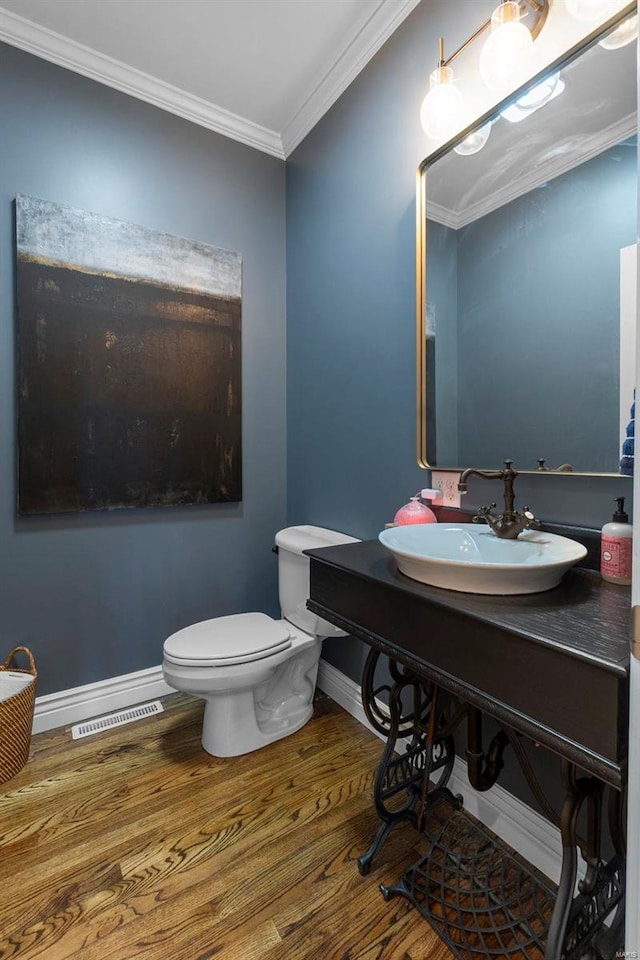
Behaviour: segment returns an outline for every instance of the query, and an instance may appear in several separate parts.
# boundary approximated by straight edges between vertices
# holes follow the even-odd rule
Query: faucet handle
[[[489,518],[491,515],[491,510],[496,507],[496,502],[493,502],[489,505],[482,506],[478,508],[478,512],[472,519],[472,523],[478,523],[482,522],[489,523]]]
[[[528,506],[523,506],[523,517],[527,520],[526,525],[524,529],[536,528],[540,527],[541,523],[535,516]]]

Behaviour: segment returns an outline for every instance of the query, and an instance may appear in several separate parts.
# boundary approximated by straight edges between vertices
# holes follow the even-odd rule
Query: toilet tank
[[[275,541],[278,548],[279,578],[279,595],[282,617],[311,635],[324,637],[345,636],[344,632],[306,608],[310,588],[309,573],[310,560],[302,554],[305,550],[359,541],[355,538],[332,530],[309,525],[301,525],[283,529],[276,534]]]

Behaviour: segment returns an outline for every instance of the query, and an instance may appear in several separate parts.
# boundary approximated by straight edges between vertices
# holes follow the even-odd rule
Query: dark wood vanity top
[[[310,609],[492,716],[617,787],[624,783],[627,746],[629,645],[631,608],[630,588],[607,583],[594,573],[572,569],[557,588],[543,593],[507,597],[464,594],[423,585],[400,574],[394,559],[377,540],[311,550]]]

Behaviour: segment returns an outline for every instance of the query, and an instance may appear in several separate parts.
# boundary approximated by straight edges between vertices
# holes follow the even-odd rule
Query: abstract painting
[[[241,255],[202,243],[20,194],[16,199],[18,352],[18,511],[20,515],[239,501],[242,497],[241,438]]]

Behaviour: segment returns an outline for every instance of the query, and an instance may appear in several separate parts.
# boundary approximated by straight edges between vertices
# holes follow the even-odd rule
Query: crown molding
[[[280,134],[263,127],[114,59],[27,20],[0,7],[0,40],[84,76],[218,133],[281,159],[285,158]]]
[[[537,187],[569,171],[579,165],[591,159],[635,133],[637,129],[637,116],[634,112],[592,136],[584,138],[578,150],[565,154],[558,154],[532,168],[528,175],[512,183],[507,183],[504,187],[468,208],[458,216],[459,228],[516,199]]]
[[[537,187],[573,169],[626,139],[637,131],[637,115],[632,113],[594,135],[585,138],[580,145],[580,149],[569,154],[557,154],[548,160],[531,168],[528,174],[514,182],[508,182],[501,188],[460,212],[452,210],[436,203],[427,202],[427,217],[454,229],[458,229],[470,223],[527,193]]]
[[[447,207],[427,199],[426,204],[426,215],[427,219],[456,230],[461,226],[460,219],[460,215]]]
[[[284,154],[288,157],[400,25],[418,4],[421,0],[381,0],[380,4],[366,23],[357,33],[317,85],[304,103],[285,127],[282,133]]]
[[[263,127],[88,47],[0,7],[0,40],[25,51],[230,138],[281,159],[285,159],[327,111],[417,4],[421,0],[380,0],[378,7],[343,50],[287,125],[283,134]]]

